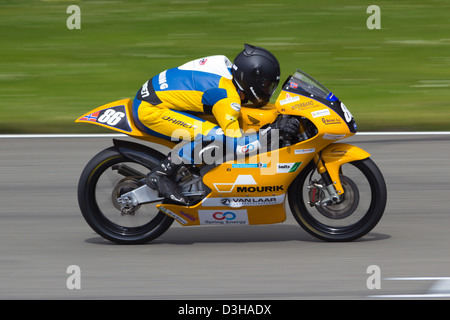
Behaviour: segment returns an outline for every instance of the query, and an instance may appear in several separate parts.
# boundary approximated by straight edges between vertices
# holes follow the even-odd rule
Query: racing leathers
[[[231,73],[232,63],[227,57],[218,55],[203,58],[191,61],[181,66],[163,71],[146,82],[138,92],[133,103],[133,117],[138,128],[147,133],[173,141],[189,140],[193,143],[182,148],[176,153],[171,155],[175,162],[178,155],[184,163],[198,163],[196,158],[198,154],[193,152],[200,142],[203,146],[212,141],[226,140],[228,154],[233,151],[234,155],[259,149],[258,135],[243,136],[238,121],[241,105],[241,100],[238,90],[233,83]],[[213,116],[218,124],[199,118],[194,114],[205,113]]]
[[[240,129],[238,119],[240,114],[241,100],[239,91],[234,84],[231,69],[233,65],[229,59],[221,54],[202,58],[188,62],[178,67],[166,70],[148,80],[138,91],[133,103],[133,116],[136,126],[141,130],[152,135],[173,141],[187,140],[188,143],[173,151],[165,160],[147,176],[147,184],[156,189],[166,197],[178,203],[189,204],[173,181],[180,163],[194,164],[203,163],[205,159],[200,157],[204,151],[213,145],[214,148],[222,146],[222,152],[226,150],[223,160],[237,157],[257,150],[261,147],[260,136],[264,131],[245,136]],[[200,113],[213,115],[217,124],[200,118],[195,115]]]

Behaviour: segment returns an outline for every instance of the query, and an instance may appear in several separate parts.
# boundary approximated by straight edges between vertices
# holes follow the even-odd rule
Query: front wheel
[[[122,195],[144,184],[145,175],[153,168],[148,168],[136,163],[122,155],[114,146],[100,152],[87,164],[80,178],[78,188],[78,199],[80,208],[84,218],[91,228],[104,238],[111,241],[122,244],[140,244],[148,242],[162,235],[171,225],[174,219],[157,210],[154,203],[140,205],[128,211],[122,211],[118,198]],[[160,159],[154,158],[155,167]]]
[[[328,241],[351,241],[362,237],[375,227],[383,215],[387,199],[386,183],[377,165],[368,157],[367,159],[355,161],[341,165],[340,177],[344,192],[339,203],[327,206],[310,206],[311,196],[309,192],[312,181],[322,178],[316,172],[312,173],[315,169],[313,161],[299,174],[290,187],[288,193],[290,208],[296,220],[304,230],[317,238]]]

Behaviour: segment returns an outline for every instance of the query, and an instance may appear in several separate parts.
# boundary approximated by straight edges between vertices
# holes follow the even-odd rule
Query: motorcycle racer
[[[174,180],[176,174],[182,163],[194,163],[196,146],[200,143],[203,150],[214,141],[221,141],[227,144],[227,151],[231,151],[233,156],[257,150],[261,147],[260,134],[270,134],[271,130],[276,129],[286,136],[297,134],[299,127],[298,119],[290,117],[280,117],[262,132],[245,136],[239,126],[238,120],[242,103],[250,102],[256,107],[261,107],[267,104],[275,91],[280,79],[280,66],[275,56],[267,50],[260,47],[244,44],[244,50],[239,53],[232,63],[227,57],[222,55],[210,56],[194,60],[175,68],[168,69],[148,80],[138,91],[133,103],[133,116],[136,126],[141,130],[152,135],[174,141],[173,133],[179,128],[188,133],[191,142],[178,151],[173,152],[148,174],[146,181],[148,186],[159,191],[165,198],[189,206],[188,199],[182,194]],[[218,124],[204,120],[196,116],[196,112],[213,115]]]

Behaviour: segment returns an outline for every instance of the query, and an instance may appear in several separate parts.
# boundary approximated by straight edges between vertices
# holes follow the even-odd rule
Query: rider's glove
[[[287,115],[283,115],[279,117],[278,117],[276,121],[270,125],[272,129],[277,129],[280,131],[280,135],[286,138],[288,138],[297,135],[299,132],[299,123],[298,119]]]

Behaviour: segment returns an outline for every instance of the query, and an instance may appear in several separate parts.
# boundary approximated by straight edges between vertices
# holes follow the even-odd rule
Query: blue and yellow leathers
[[[201,142],[203,146],[213,141],[221,141],[227,144],[226,151],[237,154],[258,148],[258,134],[243,137],[238,121],[241,105],[240,96],[232,81],[231,69],[232,65],[229,59],[224,56],[211,56],[191,61],[181,66],[163,71],[146,82],[138,92],[133,103],[133,116],[137,127],[144,132],[173,141],[181,139],[193,141],[178,152],[185,163],[196,163],[194,157],[196,148]],[[195,116],[196,113],[205,113],[214,115],[218,125]]]

